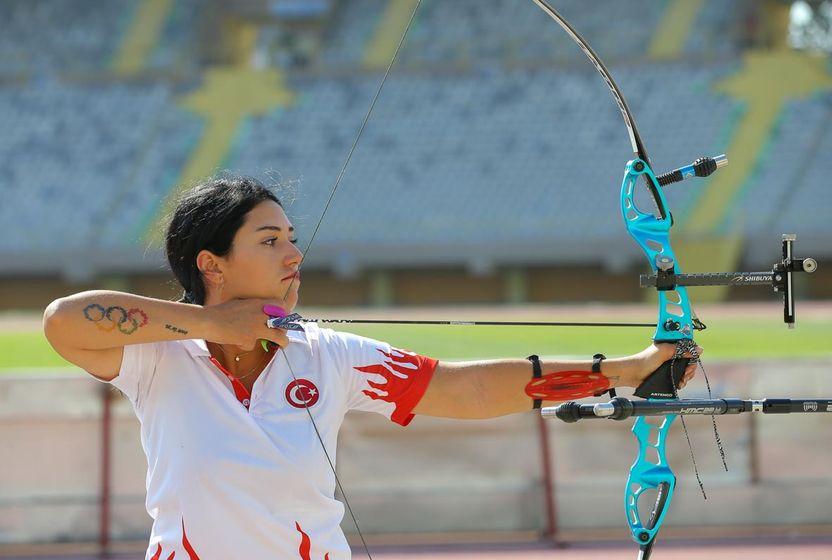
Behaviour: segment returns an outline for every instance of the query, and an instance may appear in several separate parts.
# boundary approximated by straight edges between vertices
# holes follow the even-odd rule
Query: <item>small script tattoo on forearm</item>
[[[188,334],[188,330],[180,328],[174,325],[170,324],[165,324],[165,328],[174,332],[178,334]]]
[[[149,323],[149,317],[146,312],[138,308],[132,308],[128,310],[119,306],[113,306],[105,307],[97,303],[92,303],[84,308],[83,313],[86,319],[94,323],[97,329],[106,332],[110,332],[116,329],[123,334],[128,335],[132,334],[142,327]]]

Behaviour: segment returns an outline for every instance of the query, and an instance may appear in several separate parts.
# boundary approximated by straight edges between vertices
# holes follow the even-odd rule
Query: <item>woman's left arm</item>
[[[458,362],[439,362],[427,390],[412,412],[418,415],[464,419],[483,419],[532,410],[534,398],[527,393],[527,387],[533,380],[532,362],[524,359]],[[557,394],[560,385],[565,393],[573,395],[583,387],[597,389],[638,386],[645,378],[673,355],[675,344],[654,344],[638,354],[620,358],[605,359],[601,364],[600,381],[598,374],[592,374],[592,360],[540,360],[542,376],[548,379],[547,390],[552,394]],[[680,390],[695,373],[696,364],[692,360],[680,384]],[[570,396],[555,400],[543,400],[543,406],[582,397]],[[593,392],[589,391],[584,397],[592,396]]]

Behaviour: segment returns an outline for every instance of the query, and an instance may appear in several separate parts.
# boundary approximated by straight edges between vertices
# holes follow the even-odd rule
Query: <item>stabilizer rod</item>
[[[651,400],[635,400],[624,397],[617,397],[607,402],[592,404],[583,404],[573,401],[563,403],[557,406],[542,408],[541,413],[544,418],[556,418],[568,423],[573,423],[583,419],[598,419],[624,420],[632,417],[645,416],[688,415],[720,415],[753,412],[769,414],[810,413],[832,413],[832,398],[815,399],[809,398],[790,399],[786,398],[768,398],[760,400],[745,400],[737,398],[709,399]]]
[[[664,186],[679,182],[691,177],[706,177],[710,175],[719,168],[728,165],[728,157],[724,154],[713,157],[702,157],[697,159],[693,163],[676,169],[672,171],[657,176],[656,178],[659,185]]]

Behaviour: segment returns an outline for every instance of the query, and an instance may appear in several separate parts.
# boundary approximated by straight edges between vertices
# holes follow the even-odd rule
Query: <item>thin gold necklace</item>
[[[258,367],[262,365],[264,361],[262,357],[261,360],[247,373],[243,376],[239,376],[235,378],[238,380],[241,380],[246,378],[250,376]],[[265,357],[269,356],[269,355],[268,351],[262,356]],[[252,352],[250,351],[245,354]],[[235,359],[235,361],[239,361],[237,360]]]
[[[253,352],[258,349],[256,348],[253,349],[253,350],[242,353],[235,356],[234,359],[235,362],[239,362],[241,357]]]

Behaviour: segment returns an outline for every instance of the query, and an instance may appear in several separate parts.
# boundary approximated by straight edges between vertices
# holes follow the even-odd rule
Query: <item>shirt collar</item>
[[[304,331],[286,331],[287,336],[290,340],[292,344],[302,344],[310,347],[312,339],[316,338],[314,330],[308,328],[309,324],[306,323]],[[205,340],[201,339],[188,339],[182,341],[185,347],[192,356],[211,356]]]

